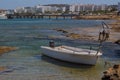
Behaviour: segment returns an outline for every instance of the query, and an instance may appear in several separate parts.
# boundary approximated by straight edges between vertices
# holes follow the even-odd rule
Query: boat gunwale
[[[80,51],[74,51],[69,49],[66,49],[66,50],[69,50],[69,52],[66,52],[65,50],[64,51],[60,49],[61,47],[65,49],[63,46],[58,46],[59,47],[51,48],[47,46],[41,46],[41,48],[47,49],[52,51],[55,51],[55,52],[62,52],[62,53],[73,54],[73,55],[85,55],[85,56],[101,56],[103,54],[99,52],[97,55],[96,55],[97,51],[94,51],[94,52],[96,52],[96,53],[92,54],[88,52],[88,54],[83,54],[83,53],[80,53],[83,52],[83,51],[80,52]],[[81,47],[80,49],[82,49]],[[84,50],[84,49],[83,49]],[[85,50],[86,50],[86,49]],[[93,51],[93,50],[92,51]]]

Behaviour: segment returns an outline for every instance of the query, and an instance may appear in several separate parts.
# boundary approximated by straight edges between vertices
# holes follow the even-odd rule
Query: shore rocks
[[[75,39],[79,39],[81,36],[78,34],[74,33],[70,33],[65,35],[67,36],[65,37],[69,37]]]
[[[120,45],[120,40],[118,40],[113,43]]]
[[[90,40],[94,38],[92,38],[93,36],[88,35],[84,34],[80,34],[71,32],[63,29],[53,29],[59,32],[61,32],[65,35],[64,36],[68,37],[72,39],[79,39]]]
[[[114,30],[116,32],[120,32],[120,20],[116,20],[118,21],[111,23],[113,24],[110,24],[112,30]]]
[[[74,19],[80,19],[93,20],[120,20],[120,16],[114,15],[82,15],[74,17]]]
[[[75,19],[80,19],[93,20],[104,20],[113,19],[113,17],[106,15],[84,15],[86,16],[83,15],[81,16],[75,17]]]
[[[4,53],[18,49],[16,47],[12,47],[4,46],[0,46],[0,55],[2,55]]]
[[[119,64],[115,65],[111,68],[110,68],[102,73],[105,75],[103,75],[102,80],[120,80],[120,64],[118,65]]]
[[[74,28],[74,27],[70,29],[66,29],[62,28],[64,29],[60,28],[54,29],[55,30],[62,33],[62,35],[68,38],[73,39],[77,39],[88,40],[92,40],[97,41],[99,36],[99,31],[101,28],[101,26],[97,26],[99,27],[92,27],[78,28]],[[118,43],[116,44],[120,44],[120,40],[119,42],[120,38],[120,20],[117,20],[117,21],[110,23],[109,22],[110,32],[110,39],[109,37],[108,41]]]
[[[63,29],[53,29],[59,32],[66,33],[67,33],[69,32]]]
[[[6,67],[2,66],[0,66],[0,71],[6,70]]]

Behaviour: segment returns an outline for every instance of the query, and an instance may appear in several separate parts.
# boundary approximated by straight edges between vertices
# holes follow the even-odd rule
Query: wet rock
[[[2,71],[6,69],[6,67],[2,66],[0,67],[0,71]]]
[[[118,21],[111,23],[113,24],[109,24],[111,25],[111,29],[115,31],[116,32],[120,32],[120,20],[116,20]]]
[[[12,72],[13,70],[14,69],[10,69],[4,66],[0,67],[0,74]]]
[[[111,68],[110,68],[102,73],[105,74],[103,75],[102,80],[120,80],[120,65],[115,65]]]
[[[120,49],[116,50],[115,49],[115,54],[116,52],[119,56],[120,54]]]
[[[70,33],[65,36],[68,37],[75,39],[79,39],[81,36],[78,34],[74,33]]]
[[[53,29],[59,32],[66,33],[67,33],[69,32],[63,29]]]
[[[116,43],[114,44],[119,44],[120,46],[120,40],[118,40],[114,42]]]
[[[12,66],[1,66],[0,69],[0,75],[7,73],[10,73],[16,70],[22,70],[26,68],[22,67]]]
[[[14,47],[2,46],[0,46],[0,55],[2,55],[4,53],[18,49],[19,48]]]

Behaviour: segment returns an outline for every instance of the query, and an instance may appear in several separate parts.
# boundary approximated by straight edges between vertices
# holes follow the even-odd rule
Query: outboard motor
[[[54,48],[55,46],[54,41],[50,41],[49,43],[49,47]]]

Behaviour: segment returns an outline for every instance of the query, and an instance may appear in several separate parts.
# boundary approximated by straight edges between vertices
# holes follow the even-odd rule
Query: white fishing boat
[[[6,14],[0,14],[0,19],[7,19],[7,18]]]
[[[87,64],[91,65],[95,65],[98,58],[98,57],[102,55],[102,53],[98,52],[98,55],[97,53],[96,55],[97,51],[85,49],[72,47],[66,46],[60,46],[56,47],[52,48],[54,47],[41,46],[43,53],[43,54],[48,56],[51,57],[65,61],[76,63]]]
[[[103,29],[101,31],[103,32],[100,32],[99,37],[100,43],[99,47],[97,51],[89,49],[76,48],[76,47],[65,46],[63,45],[64,46],[59,46],[55,47],[54,42],[50,42],[49,45],[50,46],[41,46],[41,48],[43,52],[44,55],[57,59],[70,62],[84,64],[91,65],[95,65],[98,59],[98,57],[102,55],[102,52],[101,54],[100,49],[103,41],[104,42],[109,37],[108,28],[106,28],[106,26],[103,22]]]

